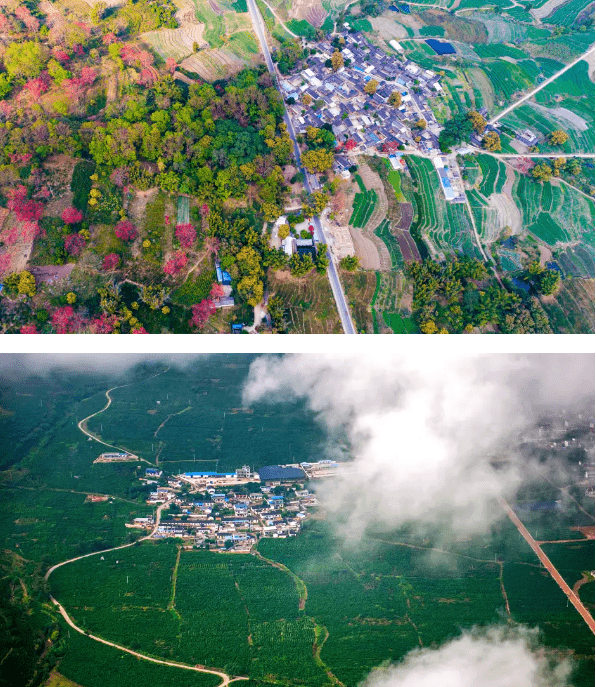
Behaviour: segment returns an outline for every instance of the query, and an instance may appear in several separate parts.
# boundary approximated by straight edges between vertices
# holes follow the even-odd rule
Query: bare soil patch
[[[378,37],[384,40],[400,39],[407,38],[407,32],[403,25],[397,22],[390,17],[384,15],[368,19]]]
[[[75,267],[75,263],[67,263],[69,264],[61,265],[33,266],[28,270],[34,275],[36,282],[52,283],[63,280],[68,277]]]

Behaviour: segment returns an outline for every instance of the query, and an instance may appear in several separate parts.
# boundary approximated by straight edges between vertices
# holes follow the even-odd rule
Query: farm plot
[[[347,272],[341,275],[344,288],[356,329],[361,333],[373,333],[374,329],[373,315],[371,311],[371,304],[375,297],[377,281],[377,273],[370,270],[360,270],[353,273]]]
[[[543,306],[547,313],[552,327],[559,333],[594,333],[594,279],[574,279],[566,278],[562,282],[555,299],[548,299],[543,302]]]
[[[60,674],[74,683],[88,687],[122,687],[122,685],[135,685],[135,687],[191,687],[215,687],[222,682],[218,676],[165,666],[138,659],[115,648],[107,646],[71,630],[66,653],[60,660]],[[69,631],[65,622],[62,629],[65,634]],[[61,686],[64,681],[60,680],[57,684]]]
[[[518,48],[508,45],[502,43],[498,44],[479,45],[475,45],[473,49],[477,53],[480,58],[492,58],[494,59],[504,57],[510,57],[514,59],[525,59],[528,55]]]
[[[204,25],[200,24],[190,24],[174,29],[161,29],[141,34],[141,39],[148,43],[163,59],[172,58],[179,61],[190,55],[194,52],[194,44],[201,46],[208,46],[203,37]]]
[[[482,67],[493,86],[498,100],[500,100],[504,103],[510,102],[515,94],[531,88],[535,82],[535,77],[530,74],[527,68],[522,67],[518,64],[502,61],[484,63]]]
[[[416,199],[418,207],[418,218],[416,227],[420,232],[435,248],[434,252],[445,255],[456,252],[460,252],[473,257],[477,257],[479,253],[472,240],[472,226],[465,204],[459,204],[447,203],[444,198],[438,177],[430,160],[408,155],[407,162],[417,183]]]
[[[313,273],[302,279],[291,278],[288,273],[277,273],[269,276],[269,287],[271,294],[275,294],[281,297],[285,304],[287,317],[291,333],[341,333],[341,326],[327,276]]]
[[[594,40],[594,32],[587,31],[582,33],[578,31],[555,38],[531,38],[531,41],[524,46],[533,57],[543,57],[555,59],[564,63],[569,63],[589,49]]]
[[[410,317],[405,317],[399,313],[391,313],[383,312],[382,316],[385,323],[395,334],[416,334],[420,333],[419,329],[414,320]]]
[[[528,34],[528,27],[524,25],[489,12],[484,12],[480,13],[472,13],[466,16],[480,22],[486,27],[487,33],[487,43],[513,43],[525,40]]]
[[[565,26],[572,26],[577,18],[579,13],[593,3],[593,0],[570,0],[556,8],[554,12],[553,12],[543,20],[544,23]]]
[[[374,231],[375,235],[382,239],[388,249],[391,259],[391,269],[403,269],[404,265],[404,259],[397,239],[391,231],[391,222],[386,218]]]
[[[360,228],[365,227],[375,208],[378,199],[375,190],[366,190],[362,193],[356,193],[353,205],[353,211],[349,222],[353,227]]]
[[[500,224],[497,210],[489,205],[488,200],[476,190],[467,191],[468,198],[473,212],[476,225],[483,240],[489,242],[496,240],[502,228]]]
[[[588,243],[590,237],[584,244],[579,244],[565,249],[557,254],[557,261],[566,276],[589,278],[594,278],[595,274],[594,263],[594,246]]]
[[[567,185],[555,186],[549,183],[541,183],[519,174],[517,180],[514,184],[512,196],[522,212],[524,228],[539,239],[552,246],[562,243],[572,243],[579,242],[585,245],[591,245],[594,241],[594,234],[592,228],[594,224],[594,203],[575,189]]]
[[[491,155],[485,155],[481,154],[476,157],[482,173],[482,179],[479,190],[487,198],[494,193],[501,193],[506,180],[507,170],[505,164],[501,162]]]

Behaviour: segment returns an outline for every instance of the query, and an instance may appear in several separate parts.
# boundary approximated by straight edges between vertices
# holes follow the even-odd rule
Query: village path
[[[232,677],[224,672],[215,669],[201,668],[185,664],[160,660],[137,652],[86,632],[77,626],[60,603],[50,594],[50,599],[56,606],[68,625],[81,634],[101,643],[110,646],[144,660],[172,667],[217,675],[223,680],[218,687],[224,687],[237,680],[248,680],[248,677]],[[154,526],[150,534],[143,537],[134,542],[87,554],[64,561],[53,566],[46,572],[44,579],[48,580],[53,571],[58,568],[81,559],[114,551],[134,546],[138,542],[149,539],[154,536],[160,523],[162,509],[170,505],[167,503],[163,503],[157,507]]]
[[[108,402],[103,408],[78,422],[78,427],[81,432],[95,441],[107,447],[130,453],[127,449],[113,445],[111,445],[101,440],[85,428],[83,426],[88,420],[103,412],[109,408],[113,400],[109,393],[115,390],[133,385],[134,383],[117,386],[107,390],[105,393]],[[165,374],[170,369],[169,365],[164,371],[151,376],[146,380]],[[143,458],[136,456],[137,460],[153,465],[151,462]]]
[[[577,596],[562,577],[546,555],[507,502],[502,499],[499,499],[501,506],[521,534],[531,547],[554,580],[562,590],[573,605],[580,614],[592,632],[595,633],[595,623],[594,619]]]
[[[583,60],[585,60],[595,50],[595,46],[593,44],[590,49],[567,65],[552,76],[544,81],[538,86],[494,117],[488,122],[490,125],[494,125],[497,121],[527,100],[532,97],[546,86],[556,80],[557,78]]]
[[[266,0],[262,0],[263,4],[269,9],[287,33],[288,33],[295,38],[300,39],[300,36],[297,35],[290,30],[283,21],[278,15],[274,9]]]

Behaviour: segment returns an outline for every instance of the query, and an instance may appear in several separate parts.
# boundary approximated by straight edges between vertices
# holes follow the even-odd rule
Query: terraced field
[[[574,23],[579,13],[593,3],[593,0],[571,0],[556,8],[555,11],[543,20],[544,23],[553,24],[561,26],[572,26]]]
[[[289,323],[291,333],[341,333],[342,329],[327,276],[313,272],[306,277],[301,279],[291,278],[288,273],[269,274],[269,287],[270,293],[280,296],[286,305],[286,316]]]
[[[479,252],[473,241],[472,234],[472,224],[465,204],[447,203],[444,198],[437,175],[430,160],[413,156],[408,156],[407,163],[417,184],[416,198],[418,209],[417,227],[421,234],[431,246],[431,250],[440,256],[458,252],[475,257],[480,257]]]
[[[371,217],[376,205],[378,199],[375,190],[365,190],[364,193],[356,193],[353,205],[353,211],[350,220],[350,224],[354,227],[361,228],[365,226]]]
[[[524,228],[542,241],[551,246],[567,243],[580,243],[586,246],[594,245],[594,203],[575,189],[567,185],[554,186],[549,183],[541,183],[519,174],[513,188],[513,196],[522,213]]]

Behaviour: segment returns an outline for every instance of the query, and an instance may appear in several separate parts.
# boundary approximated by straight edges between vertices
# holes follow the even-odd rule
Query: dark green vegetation
[[[423,263],[412,262],[407,269],[414,283],[413,311],[422,333],[472,332],[475,327],[498,327],[497,331],[504,333],[551,333],[548,318],[536,297],[528,296],[524,299],[513,291],[500,287],[489,274],[484,265],[477,260],[464,257],[442,264],[428,260]]]
[[[44,684],[50,672],[65,651],[65,633],[61,632],[57,613],[48,600],[47,585],[42,576],[40,565],[26,560],[12,551],[5,550],[0,553],[0,684],[8,686],[18,684],[38,687]]]
[[[59,667],[61,674],[84,687],[120,687],[124,684],[139,687],[194,687],[214,687],[222,682],[217,676],[188,670],[173,668],[138,659],[124,652],[97,642],[70,629],[67,649]],[[63,622],[62,633],[68,632],[68,626]]]
[[[295,582],[289,574],[265,562],[246,555],[227,556],[205,551],[182,551],[175,571],[178,550],[172,541],[139,546],[85,559],[58,569],[51,577],[52,589],[79,625],[95,634],[120,644],[158,657],[221,668],[230,674],[249,674],[257,680],[272,676],[287,683],[306,685],[323,685],[326,675],[312,658],[312,647],[315,640],[315,625],[299,609],[299,597]]]

